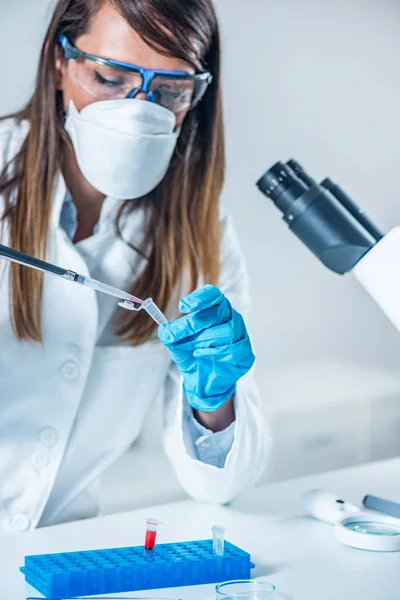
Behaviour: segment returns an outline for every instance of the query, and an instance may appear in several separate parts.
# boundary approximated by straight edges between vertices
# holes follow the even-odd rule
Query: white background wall
[[[400,223],[400,181],[398,174],[400,127],[399,111],[400,97],[400,2],[390,0],[216,0],[222,23],[225,51],[225,95],[228,153],[228,176],[224,197],[234,216],[251,272],[254,307],[252,321],[261,372],[300,358],[338,360],[397,368],[400,352],[400,338],[373,303],[350,277],[341,278],[326,271],[306,249],[286,229],[273,205],[256,190],[254,183],[264,171],[276,161],[294,157],[318,178],[333,177],[385,229]],[[49,13],[49,0],[0,0],[0,50],[2,69],[0,84],[0,115],[18,108],[27,98],[31,89],[40,43]]]
[[[341,278],[325,270],[286,228],[274,206],[257,191],[253,184],[267,168],[277,161],[294,157],[317,178],[332,177],[385,228],[400,222],[400,184],[398,172],[400,121],[399,117],[400,85],[398,70],[400,55],[400,2],[384,0],[218,0],[225,42],[225,91],[228,146],[228,178],[225,197],[233,211],[248,261],[252,279],[254,304],[253,325],[261,366],[272,366],[301,358],[325,358],[397,367],[400,347],[398,335],[371,301],[351,278]]]

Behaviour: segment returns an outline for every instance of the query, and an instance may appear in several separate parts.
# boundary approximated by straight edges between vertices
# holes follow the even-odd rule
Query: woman
[[[265,464],[267,442],[262,425],[259,397],[250,372],[254,358],[242,314],[248,307],[248,287],[244,263],[230,222],[219,210],[219,199],[224,177],[224,153],[220,82],[220,53],[218,27],[211,0],[59,0],[44,42],[33,99],[22,112],[0,121],[0,210],[2,217],[1,243],[130,291],[141,298],[152,297],[171,323],[158,331],[144,310],[135,314],[116,307],[116,300],[18,265],[3,265],[0,293],[0,370],[1,392],[0,435],[0,532],[21,531],[96,514],[95,483],[101,473],[126,451],[138,436],[150,407],[161,389],[165,400],[165,448],[184,489],[198,500],[225,503],[255,479]]]

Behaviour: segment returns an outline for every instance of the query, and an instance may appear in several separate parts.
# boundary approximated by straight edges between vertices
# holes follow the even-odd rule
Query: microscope
[[[266,172],[257,183],[259,190],[266,196],[271,199],[283,215],[283,219],[291,230],[327,268],[336,273],[342,275],[350,272],[380,307],[400,332],[400,227],[394,228],[385,236],[341,188],[328,177],[319,184],[293,159],[285,163],[279,162]]]

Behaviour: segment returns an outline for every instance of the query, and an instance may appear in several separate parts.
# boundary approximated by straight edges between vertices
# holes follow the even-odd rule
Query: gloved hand
[[[189,404],[196,410],[211,412],[220,408],[235,392],[236,382],[251,369],[255,359],[244,321],[240,314],[233,309],[230,303],[217,287],[208,285],[181,299],[179,306],[180,311],[188,314],[166,325],[161,325],[158,332],[159,338],[169,351],[174,361],[178,366],[183,376],[184,388]]]

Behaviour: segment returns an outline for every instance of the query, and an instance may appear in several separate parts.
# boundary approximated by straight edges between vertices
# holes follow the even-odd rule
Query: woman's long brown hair
[[[217,20],[211,0],[108,0],[148,44],[159,50],[189,62],[196,68],[211,71],[214,79],[201,103],[187,114],[168,173],[161,184],[145,198],[124,203],[115,219],[118,235],[123,235],[123,224],[137,209],[145,210],[146,230],[142,246],[138,249],[125,239],[132,249],[132,260],[139,254],[145,258],[145,265],[132,285],[132,294],[143,298],[152,297],[161,310],[166,311],[175,291],[184,285],[186,293],[195,289],[200,279],[210,283],[218,283],[220,264],[220,242],[219,197],[223,186],[225,165],[220,76],[220,41]],[[43,44],[34,95],[24,110],[12,116],[19,122],[26,120],[30,123],[29,133],[18,154],[0,175],[0,193],[6,200],[4,219],[10,223],[10,244],[15,249],[39,258],[45,258],[55,180],[60,169],[63,144],[68,138],[65,132],[62,96],[56,89],[55,72],[55,57],[60,34],[65,34],[73,43],[89,29],[92,17],[106,0],[59,0]],[[13,326],[18,339],[41,341],[41,314],[43,283],[42,273],[13,263],[11,273],[11,312]],[[123,311],[116,324],[116,332],[124,342],[134,345],[142,344],[154,334],[155,325],[144,311],[137,313]]]

